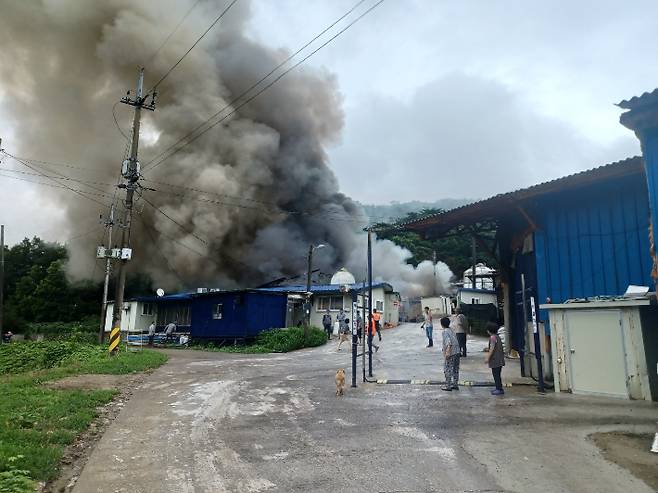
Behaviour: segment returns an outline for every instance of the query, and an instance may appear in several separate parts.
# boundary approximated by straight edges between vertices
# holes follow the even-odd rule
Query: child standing
[[[498,327],[496,323],[490,322],[486,325],[486,329],[489,335],[489,345],[487,353],[485,357],[485,361],[491,369],[495,384],[495,389],[491,391],[491,395],[503,395],[504,391],[502,385],[501,372],[505,362],[503,347],[502,342],[498,334]]]
[[[458,383],[459,374],[460,352],[459,343],[454,332],[450,327],[450,320],[447,316],[440,320],[443,331],[442,341],[443,341],[444,370],[446,385],[441,389],[445,391],[459,390]]]

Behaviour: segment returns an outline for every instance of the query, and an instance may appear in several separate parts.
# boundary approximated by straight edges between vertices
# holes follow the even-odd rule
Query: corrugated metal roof
[[[635,96],[628,100],[623,100],[616,105],[624,109],[633,110],[644,106],[658,104],[658,87],[651,92],[646,92],[639,96]]]
[[[160,302],[173,301],[188,301],[192,299],[192,293],[174,293],[176,294],[165,295],[161,297],[157,296],[143,296],[137,297],[129,301],[151,302],[155,302],[156,301]]]
[[[598,167],[521,189],[496,195],[473,203],[397,225],[399,229],[422,231],[430,227],[439,226],[450,228],[460,225],[491,219],[504,212],[509,205],[531,198],[556,192],[583,187],[595,183],[610,180],[629,175],[643,173],[643,159],[637,156]]]
[[[293,293],[306,292],[306,285],[298,285],[277,286],[273,287],[256,289],[253,291],[276,292],[291,292]],[[340,285],[328,284],[326,285],[311,285],[311,292],[316,293],[325,293],[340,292]],[[378,288],[382,287],[386,290],[394,291],[392,287],[389,283],[380,282],[380,283],[373,284],[373,288]],[[362,283],[357,283],[349,285],[350,289],[359,290],[363,287]]]

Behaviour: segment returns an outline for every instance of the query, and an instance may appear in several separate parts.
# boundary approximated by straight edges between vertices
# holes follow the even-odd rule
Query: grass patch
[[[85,430],[97,415],[96,409],[110,401],[118,391],[102,390],[52,389],[44,387],[40,383],[66,376],[89,373],[100,374],[124,374],[142,371],[159,366],[167,360],[166,355],[152,351],[124,352],[112,357],[108,355],[106,347],[69,341],[16,342],[0,346],[0,444],[0,493],[34,491],[34,481],[46,481],[57,477],[59,462],[65,447],[81,432]]]
[[[236,353],[279,353],[288,352],[308,347],[316,347],[324,344],[327,340],[326,332],[316,327],[310,327],[308,333],[307,340],[304,342],[304,329],[299,327],[290,327],[292,328],[275,329],[261,332],[253,343],[227,346],[218,346],[214,344],[194,344],[189,347],[194,349],[223,352]]]

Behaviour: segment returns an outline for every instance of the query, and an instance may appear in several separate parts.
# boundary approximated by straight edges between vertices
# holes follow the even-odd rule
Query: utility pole
[[[477,262],[476,253],[477,253],[476,246],[476,239],[474,234],[472,237],[472,289],[475,290],[476,288],[476,260]]]
[[[4,266],[4,225],[0,225],[0,336],[5,332],[4,331]],[[0,341],[2,340],[1,336]]]
[[[436,250],[433,250],[433,274],[434,278],[433,291],[432,295],[436,296],[436,273],[437,255]]]
[[[126,190],[126,196],[124,204],[124,216],[123,221],[120,225],[122,229],[120,257],[116,277],[116,287],[113,311],[113,318],[110,338],[109,351],[113,353],[118,350],[120,342],[120,329],[122,316],[127,262],[132,258],[132,251],[130,247],[130,232],[132,216],[134,191],[138,189],[139,172],[138,153],[141,110],[146,109],[151,111],[155,110],[155,101],[156,95],[154,91],[150,104],[145,104],[146,96],[143,96],[143,89],[144,69],[140,68],[139,72],[135,97],[130,99],[130,90],[120,102],[134,107],[131,148],[129,158],[123,161],[121,172],[124,181],[118,187]]]
[[[101,319],[98,337],[99,344],[102,344],[104,336],[105,323],[107,308],[108,291],[109,287],[109,281],[111,270],[111,263],[112,259],[111,255],[106,255],[106,263],[103,295]],[[105,225],[109,228],[108,235],[107,250],[111,251],[112,247],[112,238],[114,221],[115,207],[114,202],[111,206],[109,219],[105,221]]]
[[[367,246],[368,295],[368,319],[367,323],[368,343],[368,376],[372,378],[372,344],[373,336],[371,333],[371,327],[373,310],[372,303],[372,234],[370,229],[368,229]]]
[[[307,276],[306,291],[304,321],[304,345],[306,345],[310,323],[311,309],[311,287],[312,265],[312,257],[314,248],[313,244],[310,244],[309,247],[307,259]]]

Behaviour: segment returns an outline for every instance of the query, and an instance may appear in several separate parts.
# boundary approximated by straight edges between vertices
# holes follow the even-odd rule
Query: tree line
[[[4,323],[5,329],[20,333],[29,323],[44,322],[66,322],[79,321],[91,317],[98,319],[100,314],[103,286],[102,280],[71,281],[66,274],[66,264],[69,258],[65,245],[44,241],[34,236],[10,247],[5,246],[5,306]],[[416,233],[396,229],[395,224],[419,219],[425,216],[442,212],[439,208],[426,208],[416,212],[410,212],[396,221],[388,223],[382,222],[374,224],[379,238],[387,239],[409,250],[412,255],[408,262],[415,266],[426,260],[432,260],[434,250],[438,260],[446,263],[457,277],[461,277],[462,273],[471,266],[471,240],[468,235],[434,239],[424,239]],[[128,274],[126,286],[126,298],[153,293],[153,282],[147,274]],[[478,261],[483,261],[496,268],[495,261],[481,250],[478,254]],[[113,298],[114,287],[111,281],[109,299]]]
[[[4,328],[16,332],[21,332],[32,322],[63,322],[78,321],[91,317],[100,318],[103,282],[89,280],[73,282],[67,278],[65,267],[69,257],[65,246],[57,243],[46,242],[37,237],[26,239],[10,247],[5,246],[5,274],[4,283],[5,299]],[[134,296],[152,292],[152,283],[149,277],[142,274],[129,276],[127,283],[127,296]]]
[[[373,227],[377,232],[378,238],[387,239],[402,247],[406,248],[412,253],[412,257],[407,261],[416,267],[421,261],[431,260],[435,251],[437,260],[446,263],[458,279],[462,277],[464,271],[472,266],[472,247],[471,238],[469,234],[451,236],[443,238],[424,239],[417,233],[398,229],[395,225],[420,219],[429,215],[438,214],[445,211],[438,208],[425,208],[419,211],[408,213],[396,221],[375,223]],[[478,262],[483,262],[496,269],[497,265],[495,260],[485,252],[479,250],[476,257]]]

